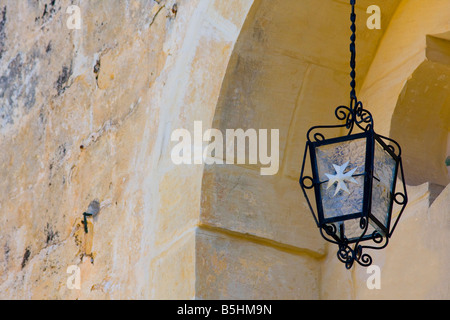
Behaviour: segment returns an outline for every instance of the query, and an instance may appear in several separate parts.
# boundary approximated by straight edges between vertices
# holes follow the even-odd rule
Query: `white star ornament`
[[[337,183],[336,189],[334,194],[333,197],[341,190],[342,190],[350,194],[350,192],[345,182],[346,181],[351,182],[356,184],[360,184],[352,177],[355,172],[357,168],[351,170],[344,174],[344,172],[347,167],[349,163],[349,161],[346,162],[346,163],[341,166],[336,166],[338,165],[333,164],[334,170],[335,168],[336,173],[335,175],[325,174],[328,178],[328,183],[327,190],[336,183]]]

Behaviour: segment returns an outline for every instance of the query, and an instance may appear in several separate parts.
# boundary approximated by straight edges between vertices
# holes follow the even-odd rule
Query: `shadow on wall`
[[[433,200],[450,182],[450,174],[447,168],[447,163],[450,152],[449,138],[450,124],[450,32],[435,36],[427,36],[426,60],[415,70],[404,87],[400,96],[392,119],[391,130],[391,137],[399,142],[403,148],[403,155],[407,183],[416,186],[430,181]]]

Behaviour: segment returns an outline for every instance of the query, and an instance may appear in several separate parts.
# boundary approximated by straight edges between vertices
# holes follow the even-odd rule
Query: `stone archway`
[[[260,164],[222,165],[205,166],[202,185],[200,225],[197,235],[197,293],[200,298],[258,297],[263,298],[320,298],[320,260],[326,255],[327,249],[316,228],[298,186],[299,167],[303,154],[306,130],[311,126],[320,123],[336,123],[333,110],[339,105],[348,104],[350,89],[348,42],[350,35],[349,6],[346,2],[306,0],[256,1],[248,16],[232,54],[222,86],[212,126],[224,132],[228,129],[279,129],[280,167],[275,176],[260,176]],[[384,32],[366,29],[366,8],[372,3],[359,0],[358,11],[358,51],[363,52],[358,61],[358,84],[363,82]],[[390,1],[383,9],[385,28],[394,12],[399,1]]]
[[[450,6],[449,1],[434,0],[425,2],[415,1],[403,1],[383,38],[376,55],[364,81],[360,94],[364,104],[370,108],[376,121],[375,126],[378,132],[398,140],[403,147],[407,182],[412,186],[427,182],[431,182],[433,198],[449,183],[449,177],[445,162],[448,155],[448,99],[447,95],[449,55],[449,33],[448,14]]]

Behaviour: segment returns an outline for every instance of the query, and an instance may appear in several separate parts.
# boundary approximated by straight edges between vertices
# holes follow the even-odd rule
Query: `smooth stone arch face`
[[[398,101],[393,115],[391,127],[391,136],[403,146],[405,163],[405,169],[407,173],[407,182],[411,185],[418,185],[423,183],[430,182],[443,188],[450,182],[450,176],[446,166],[446,159],[450,154],[449,142],[450,126],[450,64],[442,63],[429,60],[422,63],[414,72],[402,91]],[[450,41],[446,44],[450,47]]]

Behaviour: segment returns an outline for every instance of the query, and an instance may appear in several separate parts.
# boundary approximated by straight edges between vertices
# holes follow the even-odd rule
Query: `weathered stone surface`
[[[192,239],[193,227],[198,219],[202,167],[192,167],[186,172],[170,163],[170,130],[190,125],[195,117],[211,122],[218,92],[231,50],[251,1],[240,1],[227,5],[206,1],[149,1],[84,1],[80,6],[82,21],[80,30],[69,30],[66,26],[68,1],[47,1],[24,3],[13,1],[2,2],[0,17],[1,63],[0,67],[1,135],[0,145],[2,149],[0,169],[0,219],[2,224],[0,266],[0,289],[2,298],[125,298],[194,297],[193,274],[194,258],[187,258],[183,267],[161,277],[169,265],[180,266],[177,251],[189,252],[195,248],[191,239],[180,250],[175,243],[181,236]],[[89,234],[85,235],[81,222],[82,214],[94,198],[102,203],[98,216],[88,221]],[[66,268],[71,265],[79,266],[81,273],[81,290],[68,290]],[[174,115],[183,113],[187,116],[178,118]],[[199,105],[205,108],[206,112],[198,110]],[[184,86],[179,86],[181,74]],[[184,193],[187,186],[192,194]]]
[[[202,208],[200,218],[200,223],[206,225],[263,238],[308,251],[318,256],[324,255],[325,251],[324,242],[317,230],[307,204],[303,200],[298,181],[276,176],[260,176],[260,172],[237,166],[206,166],[203,179]]]
[[[319,295],[318,284],[320,269],[318,261],[309,256],[287,251],[253,242],[247,239],[218,233],[200,228],[197,232],[196,245],[196,255],[197,263],[196,272],[197,278],[196,293],[198,298],[203,299],[317,299]]]
[[[304,133],[310,126],[334,120],[332,111],[347,100],[349,16],[348,5],[339,0],[318,1],[278,0],[174,0],[86,1],[79,3],[82,20],[80,31],[66,28],[68,0],[19,1],[7,0],[0,3],[0,263],[0,299],[93,299],[290,298],[294,299],[387,297],[449,298],[447,267],[448,187],[429,208],[428,189],[412,188],[411,202],[388,249],[374,256],[374,262],[383,264],[382,291],[366,292],[364,270],[344,271],[332,248],[320,239],[297,182],[304,145]],[[382,5],[382,30],[367,31],[364,17],[358,22],[358,89],[364,81],[360,97],[374,114],[378,131],[388,136],[396,104],[408,78],[427,57],[440,64],[435,45],[427,56],[426,34],[441,35],[448,31],[448,0],[400,2],[396,0]],[[280,129],[280,170],[275,177],[261,177],[257,166],[207,167],[204,173],[203,165],[177,166],[171,161],[171,131],[180,128],[193,129],[193,121],[203,121],[203,127]],[[80,290],[67,288],[69,266],[79,267],[81,278]],[[99,214],[89,219],[86,234],[81,216],[96,198],[100,204]],[[363,17],[370,0],[358,1],[358,17]]]

